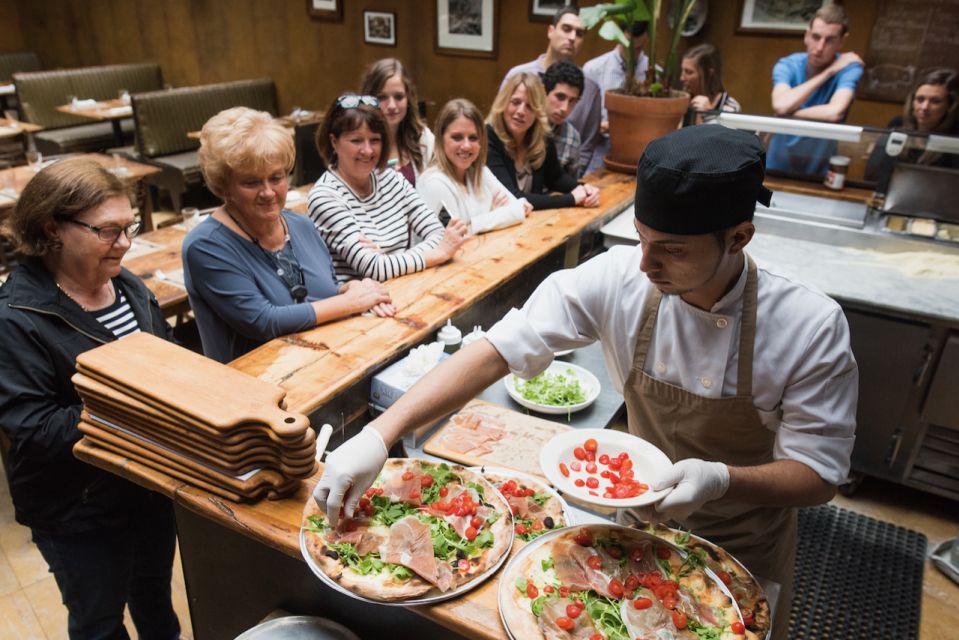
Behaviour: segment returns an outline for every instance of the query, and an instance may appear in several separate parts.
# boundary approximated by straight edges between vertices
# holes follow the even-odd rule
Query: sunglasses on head
[[[338,97],[336,103],[338,107],[345,109],[350,109],[358,107],[361,103],[375,108],[379,108],[379,101],[375,96],[350,94]]]

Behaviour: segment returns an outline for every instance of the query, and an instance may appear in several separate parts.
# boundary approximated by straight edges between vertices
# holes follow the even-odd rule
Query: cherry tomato
[[[750,626],[754,623],[754,616],[752,611],[748,609],[742,609],[743,622],[745,625]]]
[[[575,621],[570,618],[565,616],[561,616],[556,619],[555,624],[561,629],[565,630],[569,630],[573,629],[575,625]]]
[[[466,573],[471,569],[471,565],[469,561],[465,559],[458,560],[457,566],[460,572]]]
[[[545,593],[553,593],[556,591],[555,588],[550,585],[546,585],[542,588]]]
[[[570,473],[569,469],[565,463],[561,463],[560,462],[559,467],[561,474],[565,477],[569,477]]]
[[[570,463],[570,468],[574,471],[578,472],[582,470],[582,466],[580,462],[575,461]]]
[[[484,521],[483,519],[477,516],[473,516],[470,520],[470,525],[475,528],[478,529],[481,527]]]
[[[414,473],[411,471],[406,471],[401,476],[403,481],[407,481],[411,480],[414,476]]]
[[[672,619],[674,624],[677,629],[681,630],[686,628],[688,622],[686,614],[680,611],[673,610],[672,613]]]
[[[602,569],[602,558],[598,555],[592,555],[587,559],[586,563],[589,568],[596,570]]]
[[[731,628],[732,632],[738,634],[745,634],[745,626],[741,621],[737,621],[731,624]]]
[[[588,462],[585,466],[587,473],[594,474],[596,473],[598,469],[597,465],[593,462]]]
[[[423,476],[420,480],[420,485],[424,488],[430,487],[434,483],[433,477],[427,474]]]
[[[409,495],[410,499],[417,500],[421,498],[421,492],[417,489],[415,489],[411,491]]]
[[[581,546],[592,547],[594,542],[592,534],[590,530],[585,528],[580,528],[572,539]]]
[[[567,586],[560,586],[558,590],[560,596],[564,598],[568,597],[570,592],[570,588]]]
[[[584,480],[580,478],[577,478],[574,482],[575,486],[579,487],[583,487],[586,484]]]
[[[610,580],[608,585],[608,589],[611,595],[616,598],[621,598],[624,594],[624,587],[621,581],[616,578]]]
[[[666,560],[670,558],[671,554],[670,549],[664,546],[656,545],[656,554],[659,559]]]
[[[594,451],[587,451],[586,454],[586,461],[589,462],[595,462],[596,460],[596,455]]]
[[[634,574],[630,574],[626,579],[624,583],[624,588],[628,591],[633,591],[640,586],[640,581],[638,577]]]
[[[471,541],[475,540],[477,533],[477,529],[472,526],[466,528],[464,537],[468,540]]]
[[[576,618],[582,613],[582,609],[581,609],[575,604],[569,604],[566,608],[566,612],[568,617],[572,618]]]
[[[586,486],[592,489],[598,488],[599,482],[597,478],[593,477],[586,478]]]
[[[586,460],[586,451],[580,447],[576,447],[573,452],[574,457],[580,460]]]
[[[627,457],[627,458],[623,459],[621,466],[622,471],[631,470],[633,467],[633,463],[631,459]]]
[[[531,528],[534,531],[541,531],[544,527],[544,525],[542,521],[537,519],[532,523]]]
[[[525,524],[521,523],[517,523],[514,529],[516,534],[525,534],[529,532]]]
[[[587,451],[596,452],[598,448],[598,444],[595,438],[588,438],[584,443],[583,448]]]
[[[536,586],[532,582],[528,582],[526,590],[527,595],[530,599],[534,599],[539,596],[539,592]]]
[[[448,494],[448,488],[444,486],[445,487],[440,487],[439,491],[438,492],[441,497],[446,497]]]
[[[446,512],[450,511],[450,505],[444,501],[437,501],[432,503],[431,507],[436,510]]]
[[[637,546],[630,550],[629,555],[630,559],[634,562],[639,563],[641,562],[645,555],[645,546]]]
[[[601,633],[597,632],[590,636],[589,640],[605,640],[604,636]]]
[[[617,458],[620,460],[624,460],[628,458],[629,458],[629,454],[625,451],[618,454]]]
[[[719,571],[718,576],[723,583],[728,586],[731,583],[732,579],[731,575],[725,571]]]
[[[623,548],[616,545],[613,545],[606,548],[607,554],[614,559],[619,560],[623,555]]]
[[[372,497],[375,493],[375,488],[371,487],[369,488],[368,488],[364,494],[364,495],[368,497]]]
[[[610,459],[608,466],[611,470],[616,471],[620,470],[622,463],[621,459],[616,458]]]
[[[650,608],[653,604],[651,599],[647,597],[640,597],[633,600],[633,605],[635,609],[641,610]]]
[[[599,463],[603,464],[604,465],[608,465],[610,461],[610,457],[606,454],[601,454],[598,459]]]

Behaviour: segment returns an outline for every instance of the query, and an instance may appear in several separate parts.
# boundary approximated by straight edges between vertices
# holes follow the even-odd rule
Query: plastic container
[[[472,331],[464,336],[462,340],[462,347],[466,347],[473,342],[482,338],[485,337],[485,333],[480,325],[475,325]]]
[[[823,185],[834,190],[839,190],[843,189],[847,172],[850,162],[850,158],[846,156],[837,155],[830,157],[828,171]]]
[[[462,333],[458,328],[452,325],[451,320],[447,320],[447,322],[437,334],[437,341],[444,343],[444,351],[447,353],[452,353],[459,349],[462,343]]]

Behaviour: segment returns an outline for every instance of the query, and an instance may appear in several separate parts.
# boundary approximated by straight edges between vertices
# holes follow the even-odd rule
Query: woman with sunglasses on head
[[[545,112],[545,92],[541,80],[532,74],[523,72],[510,77],[496,96],[487,119],[488,145],[487,165],[495,177],[517,198],[525,198],[536,210],[577,206],[594,207],[599,205],[599,190],[592,185],[582,184],[562,169],[555,147],[549,136],[551,131]]]
[[[436,120],[436,130],[439,138],[430,168],[422,174],[417,185],[417,190],[431,209],[438,211],[445,207],[448,214],[469,224],[471,232],[476,234],[521,223],[533,208],[527,201],[514,196],[499,182],[486,165],[487,145],[487,134],[482,115],[472,102],[464,99],[453,99],[442,108]]]
[[[370,310],[382,317],[393,315],[390,296],[381,284],[370,279],[337,284],[329,251],[308,217],[283,210],[288,189],[288,174],[295,160],[293,137],[267,113],[238,106],[215,115],[202,127],[199,163],[209,189],[224,203],[186,236],[182,251],[185,270],[185,282],[196,319],[205,355],[221,362],[228,362],[275,337],[301,331],[326,322]]]
[[[683,126],[687,126],[712,122],[717,118],[716,111],[739,113],[742,107],[724,88],[721,76],[721,58],[718,49],[713,45],[704,43],[693,47],[686,51],[681,61],[681,80],[684,89],[691,97],[689,108],[684,117]]]
[[[317,180],[308,197],[310,215],[332,252],[338,278],[364,277],[384,281],[449,261],[469,235],[468,225],[455,219],[444,228],[413,187],[399,173],[385,168],[390,146],[387,124],[375,97],[346,94],[335,99],[327,111],[316,139],[319,153],[331,168]]]
[[[33,540],[52,571],[68,613],[69,638],[128,637],[123,625],[124,607],[128,604],[140,638],[178,639],[180,627],[172,606],[170,585],[175,545],[175,527],[171,502],[115,475],[75,459],[71,450],[82,436],[77,427],[83,406],[71,380],[78,354],[142,330],[171,341],[173,337],[156,300],[138,277],[121,267],[121,260],[140,228],[131,205],[129,190],[117,177],[93,161],[66,158],[38,172],[25,187],[4,231],[24,258],[0,289],[0,428],[10,444],[6,469],[17,522],[31,529]]]
[[[387,165],[400,173],[414,186],[419,175],[429,164],[434,148],[434,135],[419,116],[415,85],[400,61],[394,58],[388,58],[377,61],[368,67],[362,79],[361,94],[376,96],[388,126],[390,146]]]

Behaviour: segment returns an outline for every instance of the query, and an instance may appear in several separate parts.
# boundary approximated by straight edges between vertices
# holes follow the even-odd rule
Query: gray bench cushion
[[[115,141],[111,122],[101,122],[65,128],[46,130],[34,134],[37,150],[48,155],[77,152],[102,150],[115,145]],[[133,120],[124,120],[120,123],[125,139],[132,140],[134,129]]]

